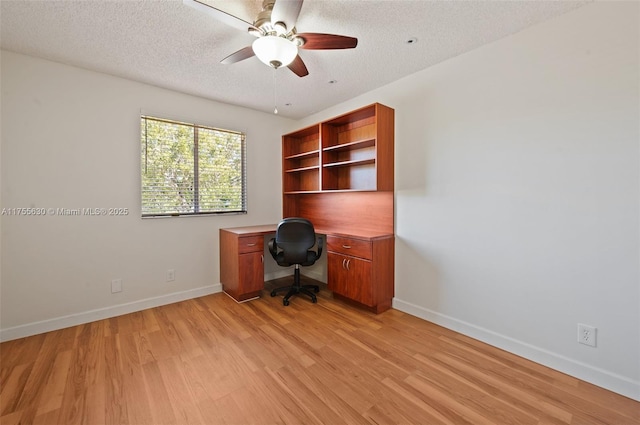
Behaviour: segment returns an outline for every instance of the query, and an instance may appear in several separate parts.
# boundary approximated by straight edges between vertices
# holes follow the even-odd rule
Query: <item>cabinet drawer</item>
[[[238,239],[238,250],[239,254],[259,251],[264,251],[263,240],[263,236],[245,236],[247,237],[242,237]]]
[[[327,238],[327,249],[329,251],[366,259],[371,259],[372,255],[371,242],[365,240],[328,235]]]

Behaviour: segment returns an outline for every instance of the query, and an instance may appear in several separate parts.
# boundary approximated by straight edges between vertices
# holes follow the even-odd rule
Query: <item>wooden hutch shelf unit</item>
[[[336,297],[351,301],[377,312],[390,308],[394,290],[394,110],[386,106],[376,103],[303,129],[282,136],[283,172],[283,217],[305,217],[313,223],[317,233],[327,235],[327,271],[328,287]],[[225,291],[240,301],[258,295],[264,284],[262,275],[256,271],[243,271],[245,267],[263,269],[262,262],[258,264],[257,243],[268,232],[274,232],[276,225],[220,230],[221,252],[221,281]],[[222,244],[232,246],[229,252]]]
[[[393,154],[394,110],[377,103],[355,111],[283,136],[283,191],[285,195],[292,194],[338,190],[365,191],[394,191],[394,158]]]

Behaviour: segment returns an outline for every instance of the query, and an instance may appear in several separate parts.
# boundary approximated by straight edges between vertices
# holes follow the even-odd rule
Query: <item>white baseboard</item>
[[[535,362],[612,391],[640,402],[640,382],[628,378],[575,360],[497,333],[472,324],[399,299],[395,297],[392,302],[393,308],[455,331]]]
[[[23,325],[5,329],[0,329],[0,342],[16,339],[87,323],[143,310],[208,295],[222,291],[221,283],[208,286],[145,299],[124,304],[102,308]]]

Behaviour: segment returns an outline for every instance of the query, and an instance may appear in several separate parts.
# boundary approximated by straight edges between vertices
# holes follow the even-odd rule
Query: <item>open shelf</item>
[[[320,161],[321,157],[320,152],[320,129],[319,125],[315,125],[283,136],[282,140],[283,164],[283,192],[311,192],[320,190]]]
[[[302,159],[309,157],[313,157],[319,155],[319,149],[305,152],[303,152],[283,157],[287,160]]]
[[[336,167],[357,166],[362,165],[375,164],[375,159],[373,158],[369,158],[371,159],[353,160],[323,164],[323,167]]]
[[[310,166],[308,167],[303,167],[285,170],[286,173],[293,173],[311,170],[315,170],[319,169],[319,166]]]
[[[330,152],[345,151],[363,149],[375,146],[375,138],[369,138],[346,143],[330,146],[323,148],[323,152]]]
[[[300,169],[288,171],[283,174],[283,192],[317,191],[320,190],[320,171],[318,166],[310,167],[304,169]]]
[[[308,194],[323,193],[323,191],[318,190],[314,191],[308,190],[310,191],[305,190],[301,190],[299,191],[286,191],[282,193],[285,195],[291,195]]]

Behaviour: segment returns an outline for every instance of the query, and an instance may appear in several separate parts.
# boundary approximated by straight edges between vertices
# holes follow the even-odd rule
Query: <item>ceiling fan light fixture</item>
[[[252,47],[255,54],[263,63],[276,69],[282,66],[288,66],[296,57],[298,53],[298,48],[296,44],[283,37],[272,35],[268,35],[257,39],[253,42]]]

